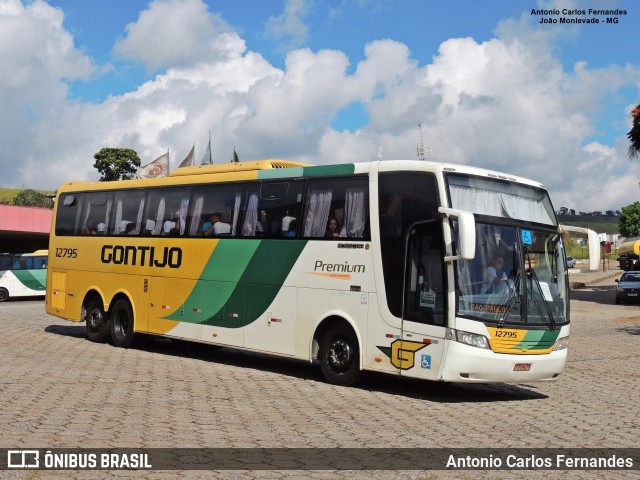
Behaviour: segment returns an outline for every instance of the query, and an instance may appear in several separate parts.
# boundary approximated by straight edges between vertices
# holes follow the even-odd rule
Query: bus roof
[[[184,185],[188,178],[188,183],[208,183],[264,179],[347,175],[352,174],[366,174],[375,163],[380,171],[422,171],[440,174],[449,172],[514,182],[545,189],[541,183],[517,176],[466,165],[414,160],[387,160],[344,164],[316,165],[277,159],[264,159],[241,162],[233,162],[185,167],[174,170],[169,176],[155,179],[137,179],[113,182],[81,181],[68,182],[62,185],[59,191],[109,190],[114,188],[117,182],[118,188],[142,188],[154,186]]]
[[[170,177],[181,176],[217,173],[223,173],[262,170],[290,168],[312,166],[312,165],[303,163],[274,159],[261,160],[238,162],[232,162],[221,164],[214,164],[202,165],[179,168],[169,174]]]

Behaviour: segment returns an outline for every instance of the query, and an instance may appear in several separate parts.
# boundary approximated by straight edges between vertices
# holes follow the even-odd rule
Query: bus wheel
[[[8,300],[10,296],[9,295],[9,291],[4,288],[0,288],[0,302],[4,302]]]
[[[102,343],[107,341],[110,333],[109,330],[109,325],[107,316],[103,309],[103,305],[101,299],[97,297],[91,297],[83,306],[83,317],[86,323],[86,328],[87,336],[91,342]]]
[[[128,300],[122,298],[116,301],[111,311],[110,319],[111,333],[111,338],[114,346],[124,348],[126,348],[134,346],[135,337],[134,330],[134,318],[132,309]]]
[[[330,329],[324,336],[320,347],[320,351],[319,355],[321,370],[326,380],[332,384],[344,386],[350,386],[354,384],[359,374],[359,351],[357,339],[351,329],[339,326]]]

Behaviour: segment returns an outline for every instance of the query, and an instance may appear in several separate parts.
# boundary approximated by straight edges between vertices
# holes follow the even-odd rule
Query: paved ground
[[[571,288],[575,290],[583,288],[586,286],[600,283],[610,278],[619,278],[623,272],[619,269],[619,265],[617,261],[608,260],[603,263],[601,262],[597,271],[588,271],[587,261],[581,261],[577,264],[577,268],[570,270],[570,282]]]
[[[640,357],[640,306],[614,304],[614,271],[603,275],[571,274],[572,282],[582,278],[585,287],[572,291],[572,336],[568,368],[558,382],[527,385],[456,385],[411,381],[380,375],[368,375],[360,388],[340,388],[324,383],[317,368],[305,363],[223,349],[179,346],[163,340],[144,350],[125,350],[86,341],[83,326],[45,315],[42,301],[14,301],[0,305],[0,447],[11,448],[85,447],[89,448],[210,447],[458,447],[501,448],[640,447],[638,404]],[[0,471],[0,478],[240,478],[471,478],[640,478],[640,472],[551,471],[539,472],[497,471],[473,472],[411,471],[336,472],[332,471],[240,471],[210,472]]]

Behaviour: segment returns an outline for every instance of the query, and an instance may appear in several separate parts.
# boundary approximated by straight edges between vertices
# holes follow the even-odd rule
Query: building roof
[[[23,232],[48,234],[51,228],[53,209],[4,205],[0,205],[0,231],[11,232]]]

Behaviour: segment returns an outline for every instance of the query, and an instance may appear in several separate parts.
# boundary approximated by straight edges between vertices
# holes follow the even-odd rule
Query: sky
[[[534,179],[546,185],[557,211],[562,206],[584,212],[618,210],[640,199],[640,162],[629,160],[627,133],[631,126],[631,111],[640,101],[640,3],[630,0],[110,0],[0,0],[0,186],[54,190],[67,181],[99,178],[92,156],[104,147],[134,148],[145,165],[169,150],[173,169],[182,161],[194,145],[198,164],[210,138],[214,163],[229,162],[235,148],[241,160],[276,158],[320,164],[417,158],[417,144],[427,145],[427,160],[471,165]],[[593,13],[589,9],[614,11],[607,14]],[[583,23],[561,23],[566,17]]]

